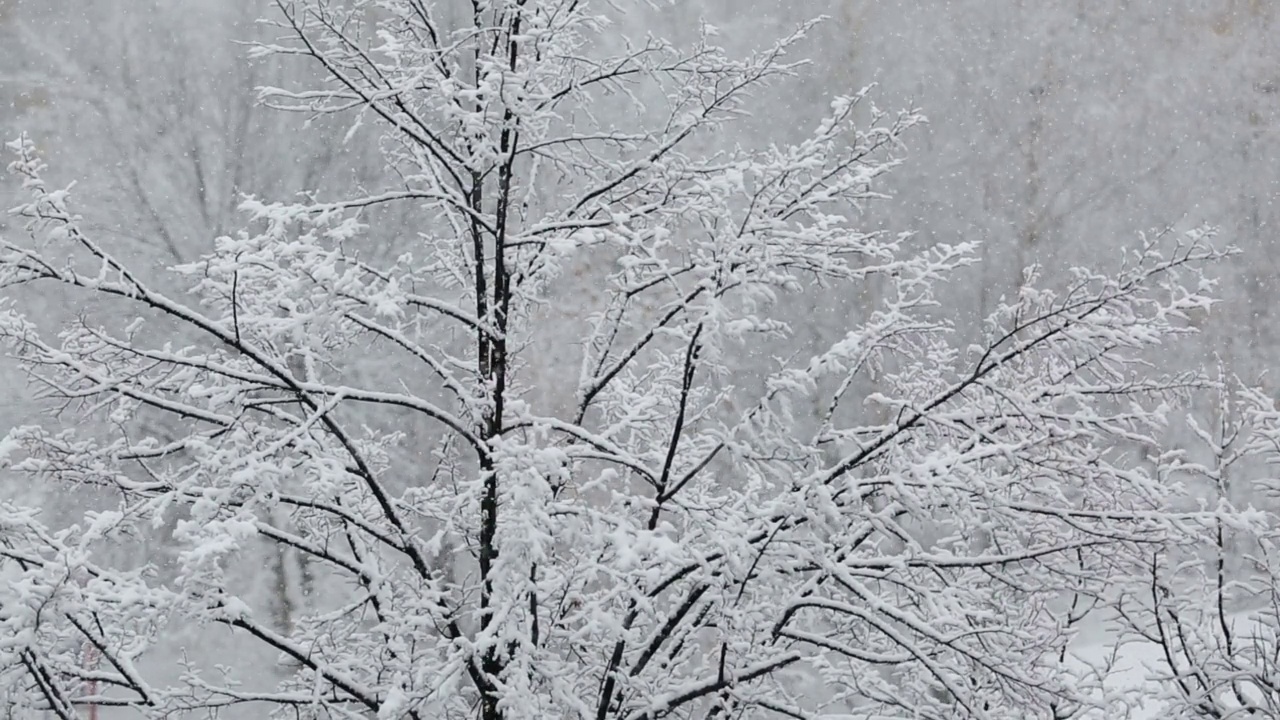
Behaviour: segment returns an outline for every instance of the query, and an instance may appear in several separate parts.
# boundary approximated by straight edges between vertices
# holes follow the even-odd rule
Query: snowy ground
[[[1166,706],[1158,699],[1159,687],[1145,679],[1157,673],[1165,666],[1159,647],[1154,644],[1128,643],[1115,652],[1114,662],[1104,680],[1105,690],[1125,693],[1128,698],[1129,720],[1152,720],[1160,716]],[[1082,670],[1088,667],[1099,667],[1112,658],[1114,646],[1109,638],[1083,643],[1073,651],[1073,658]],[[1090,720],[1109,720],[1116,717],[1113,711],[1096,710],[1081,716]]]

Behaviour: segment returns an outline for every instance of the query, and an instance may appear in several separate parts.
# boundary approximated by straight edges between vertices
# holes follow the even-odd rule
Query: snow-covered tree
[[[1201,720],[1228,718],[1280,718],[1280,537],[1276,530],[1280,523],[1275,513],[1250,508],[1248,514],[1226,513],[1215,519],[1204,536],[1172,542],[1150,553],[1147,587],[1135,587],[1122,595],[1117,606],[1118,627],[1126,641],[1146,646],[1158,660],[1153,665],[1153,679],[1162,682],[1168,693],[1160,700],[1177,717]],[[1166,474],[1210,490],[1199,499],[1206,506],[1228,511],[1232,505],[1259,500],[1272,507],[1279,487],[1273,472],[1280,450],[1280,414],[1273,399],[1226,377],[1224,371],[1217,396],[1216,421],[1211,427],[1190,421],[1197,445],[1173,452],[1164,465]]]
[[[879,112],[863,93],[837,98],[801,143],[700,152],[752,109],[752,96],[800,71],[790,53],[807,28],[740,60],[720,50],[709,25],[688,48],[651,37],[624,43],[611,28],[613,8],[568,0],[492,0],[440,5],[422,0],[279,0],[279,39],[254,53],[313,62],[327,78],[321,85],[263,89],[266,104],[380,127],[386,184],[305,202],[245,201],[251,225],[172,271],[192,286],[189,297],[167,293],[96,241],[25,139],[12,144],[30,201],[16,209],[30,236],[0,243],[0,286],[36,285],[109,304],[132,322],[104,326],[83,319],[51,339],[12,305],[0,313],[0,333],[58,409],[101,421],[70,430],[13,429],[0,447],[8,466],[72,492],[94,486],[118,499],[117,507],[57,526],[32,509],[0,503],[0,682],[11,706],[71,719],[85,705],[128,708],[151,718],[197,711],[230,716],[428,718],[898,717],[1069,718],[1099,702],[1063,661],[1083,604],[1147,581],[1152,552],[1215,522],[1215,510],[1184,512],[1163,468],[1117,449],[1158,446],[1166,418],[1189,391],[1210,384],[1198,374],[1164,375],[1148,362],[1211,304],[1201,267],[1221,257],[1200,234],[1143,241],[1108,275],[1078,269],[1062,293],[1038,289],[1035,273],[987,319],[980,337],[959,339],[932,291],[973,257],[969,244],[913,249],[906,236],[864,230],[858,220],[919,114]],[[766,359],[764,378],[735,375],[739,360],[794,335],[770,310],[787,293],[837,298],[876,282],[878,304],[828,348]],[[314,594],[281,629],[242,587],[235,568],[261,540],[308,559]],[[175,520],[176,574],[113,563],[104,548],[131,541]],[[411,251],[389,260],[367,243],[378,206],[409,206],[415,231]],[[246,655],[224,658],[174,651],[168,629],[192,623],[235,640]],[[280,683],[266,681],[238,659],[263,650],[278,657]],[[397,363],[398,377],[351,372],[369,354]],[[156,341],[148,323],[181,324],[181,344]],[[791,414],[824,407],[816,430]]]
[[[345,130],[339,123],[313,122],[304,138],[305,116],[257,112],[254,87],[287,83],[291,74],[317,78],[317,69],[243,60],[243,48],[233,41],[260,37],[253,26],[263,7],[257,0],[129,0],[105,0],[73,9],[65,3],[24,3],[9,16],[3,56],[22,88],[37,89],[43,102],[31,105],[22,121],[39,144],[47,137],[60,138],[47,159],[65,170],[87,200],[88,226],[111,254],[142,271],[199,257],[236,223],[240,192],[285,198],[302,190],[321,193],[377,180],[381,166],[376,144],[342,141]],[[278,627],[288,626],[299,593],[289,590],[294,582],[305,582],[307,573],[293,566],[306,562],[265,544],[263,562],[243,562],[245,574],[259,577],[262,595],[274,595]],[[36,313],[49,325],[87,313],[97,321],[111,318],[69,296],[51,297],[34,293],[46,304]],[[71,498],[48,493],[40,503],[51,523],[101,502],[92,490]],[[22,404],[0,404],[0,428],[23,424],[28,399],[20,377],[0,382]],[[384,213],[371,237],[388,258],[400,254],[394,238],[403,234],[397,218]],[[165,573],[168,525],[145,542],[121,549],[152,560]],[[181,325],[153,322],[142,332],[183,345]],[[169,293],[186,290],[182,278],[158,276],[155,289]],[[169,439],[166,418],[153,412],[155,427],[139,431]],[[4,208],[12,207],[18,195],[5,188]],[[361,371],[378,372],[375,357]],[[13,497],[9,487],[0,496]]]

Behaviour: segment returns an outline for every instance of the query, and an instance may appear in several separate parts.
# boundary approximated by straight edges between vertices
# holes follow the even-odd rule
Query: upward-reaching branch
[[[534,719],[1058,717],[1089,702],[1064,658],[1082,609],[1060,623],[1060,598],[1147,597],[1153,551],[1198,542],[1205,527],[1222,546],[1240,517],[1226,509],[1187,509],[1168,473],[1192,468],[1167,452],[1152,467],[1119,447],[1163,448],[1174,407],[1211,383],[1199,373],[1163,376],[1152,360],[1211,305],[1202,268],[1223,256],[1198,235],[1146,242],[1112,275],[1078,269],[1060,294],[1028,284],[987,318],[985,336],[962,343],[932,290],[972,261],[973,244],[920,246],[907,235],[859,226],[919,113],[882,114],[863,93],[837,99],[806,140],[756,150],[721,137],[801,65],[788,58],[809,27],[740,61],[716,47],[708,25],[688,50],[654,38],[634,46],[615,36],[614,7],[567,0],[473,0],[449,14],[427,0],[280,0],[281,39],[254,54],[311,60],[328,82],[262,92],[272,103],[378,123],[386,186],[297,202],[244,201],[248,227],[173,272],[190,285],[189,296],[161,292],[87,236],[63,192],[47,188],[29,144],[19,142],[16,168],[31,190],[29,240],[0,244],[0,287],[37,285],[117,303],[141,319],[80,321],[53,339],[8,305],[0,315],[0,334],[74,427],[15,429],[0,445],[0,460],[57,488],[102,489],[103,509],[65,522],[0,502],[0,638],[0,691],[0,703],[68,716],[86,700],[160,717],[249,706],[335,717]],[[799,295],[814,309],[865,296],[868,306],[834,342],[803,343],[786,298]],[[322,592],[290,595],[287,622],[278,622],[251,569],[264,546]],[[235,662],[192,657],[178,676],[148,672],[184,641],[161,628],[172,619],[196,627],[197,639],[229,643]],[[369,226],[398,204],[417,230],[394,260],[369,251]],[[1183,607],[1156,623],[1183,666],[1196,656]],[[1245,641],[1220,606],[1214,623],[1236,668],[1248,667]],[[166,565],[119,561],[113,552],[146,541],[174,548]],[[85,642],[104,658],[100,669],[81,667]],[[1234,677],[1235,702],[1253,702],[1252,686]],[[1200,665],[1191,695],[1219,681]],[[1275,451],[1260,440],[1241,449],[1243,459]],[[260,655],[282,658],[266,673],[253,664]],[[115,689],[94,695],[80,681]]]

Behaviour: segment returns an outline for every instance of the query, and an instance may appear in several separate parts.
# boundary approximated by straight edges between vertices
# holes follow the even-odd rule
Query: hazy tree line
[[[1255,375],[1267,368],[1273,253],[1265,251],[1277,220],[1280,177],[1273,150],[1280,120],[1280,51],[1271,40],[1278,10],[1266,2],[1008,2],[885,3],[881,2],[735,3],[701,0],[630,10],[628,18],[645,31],[675,37],[692,32],[701,17],[716,25],[727,48],[744,51],[810,17],[827,17],[804,47],[815,71],[756,116],[744,131],[768,138],[797,137],[833,90],[850,92],[874,82],[883,107],[918,106],[931,121],[908,145],[911,159],[883,188],[898,200],[890,207],[869,207],[871,222],[921,234],[923,241],[981,240],[981,278],[955,287],[955,300],[977,318],[1020,283],[1024,267],[1041,262],[1049,272],[1098,255],[1138,232],[1211,223],[1235,246],[1255,252],[1223,274],[1225,304],[1202,343],[1239,371]],[[255,87],[280,83],[285,68],[247,61],[235,39],[262,35],[255,21],[264,11],[255,2],[135,3],[97,2],[70,10],[57,3],[8,2],[5,9],[7,126],[59,138],[58,152],[75,153],[77,166],[108,166],[110,178],[92,177],[99,220],[122,246],[162,262],[187,259],[235,223],[239,193],[266,195],[318,189],[376,173],[367,147],[341,142],[341,127],[323,144],[302,133],[305,117],[253,112]]]

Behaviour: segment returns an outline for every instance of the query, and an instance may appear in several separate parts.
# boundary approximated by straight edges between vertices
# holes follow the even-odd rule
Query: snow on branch
[[[491,0],[449,19],[430,1],[277,2],[280,41],[255,47],[255,56],[313,63],[328,82],[260,91],[266,104],[377,125],[386,187],[285,202],[245,199],[246,226],[172,272],[188,291],[167,293],[108,252],[71,209],[69,190],[52,190],[29,139],[10,145],[29,200],[13,212],[28,221],[26,239],[0,239],[0,287],[73,294],[125,321],[87,314],[54,334],[11,301],[0,312],[0,335],[56,414],[10,433],[0,446],[9,473],[35,477],[59,493],[91,492],[111,508],[67,520],[0,503],[0,682],[14,706],[71,718],[85,704],[126,708],[146,716],[259,712],[345,718],[944,718],[1069,717],[1106,704],[1065,656],[1087,610],[1160,583],[1160,553],[1247,518],[1229,507],[1192,507],[1171,473],[1218,471],[1177,461],[1167,438],[1182,407],[1218,382],[1200,372],[1165,374],[1159,356],[1213,306],[1208,268],[1225,256],[1205,233],[1146,239],[1109,274],[1081,268],[1060,284],[1035,277],[987,318],[980,338],[959,338],[933,291],[975,261],[973,243],[924,247],[912,236],[859,226],[863,204],[879,201],[919,112],[883,113],[865,91],[835,100],[804,141],[759,149],[712,142],[755,108],[765,89],[802,71],[791,55],[809,26],[745,59],[730,58],[707,27],[690,47],[614,37],[607,6],[563,0]],[[796,294],[828,299],[864,295],[868,305],[836,341],[804,353],[782,303]],[[415,233],[392,260],[369,250],[368,227],[393,203],[411,208]],[[179,673],[160,671],[182,624],[232,644],[231,664],[185,655]],[[165,560],[120,562],[119,548],[161,537]],[[1252,459],[1275,451],[1267,430],[1240,451]],[[1226,656],[1242,669],[1248,656],[1228,623]],[[1275,419],[1256,401],[1249,416],[1268,429]],[[1239,702],[1261,686],[1232,676]],[[84,668],[86,643],[102,661]]]

